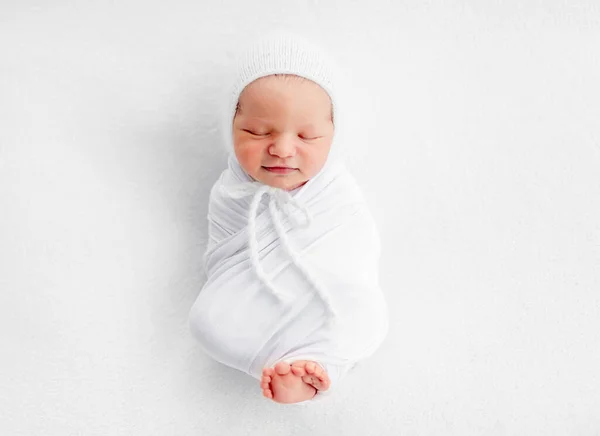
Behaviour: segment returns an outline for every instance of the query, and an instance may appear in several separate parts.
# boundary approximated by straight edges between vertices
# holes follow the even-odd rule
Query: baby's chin
[[[279,188],[284,190],[289,191],[296,189],[308,182],[308,180],[298,176],[298,174],[290,175],[273,175],[269,174],[265,175],[253,175],[249,175],[255,180],[265,184],[272,187]]]
[[[264,183],[270,186],[288,191],[291,191],[300,187],[305,184],[309,180],[302,180],[293,182],[291,181],[287,182],[283,180],[274,180],[276,181],[268,180],[260,180]]]

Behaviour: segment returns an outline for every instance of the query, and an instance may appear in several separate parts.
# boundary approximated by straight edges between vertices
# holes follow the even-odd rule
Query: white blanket
[[[190,328],[206,353],[216,360],[260,379],[263,367],[271,367],[279,361],[313,360],[320,363],[328,372],[333,386],[357,362],[373,354],[383,341],[388,331],[387,307],[378,280],[378,265],[380,242],[376,226],[358,185],[342,163],[327,164],[318,175],[296,190],[288,192],[253,181],[243,170],[235,158],[230,156],[228,166],[211,190],[208,218],[209,222],[209,241],[204,260],[207,280],[190,312]]]

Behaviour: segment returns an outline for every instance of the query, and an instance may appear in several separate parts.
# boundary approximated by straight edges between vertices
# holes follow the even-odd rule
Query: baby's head
[[[224,121],[225,143],[228,151],[234,155],[241,168],[253,179],[267,185],[290,191],[301,186],[316,175],[337,156],[339,108],[334,80],[335,68],[323,51],[299,36],[281,31],[275,31],[250,44],[238,60],[237,75],[229,99]],[[289,167],[278,171],[277,167]]]
[[[301,186],[317,174],[325,165],[332,143],[334,130],[332,102],[327,92],[316,83],[301,76],[286,74],[276,74],[259,78],[246,86],[240,95],[233,122],[233,140],[234,152],[241,167],[254,179],[270,186],[277,187],[288,191]]]

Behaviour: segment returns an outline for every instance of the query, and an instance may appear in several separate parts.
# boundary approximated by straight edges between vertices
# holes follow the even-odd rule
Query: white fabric
[[[357,362],[373,354],[385,338],[388,328],[387,307],[378,281],[378,265],[380,242],[376,227],[360,190],[343,164],[329,164],[315,177],[291,193],[253,181],[231,155],[228,166],[211,190],[209,209],[209,243],[205,258],[205,268],[208,279],[190,312],[190,327],[205,351],[216,360],[260,379],[263,367],[273,367],[278,361],[313,360],[323,365],[332,379],[332,387]]]

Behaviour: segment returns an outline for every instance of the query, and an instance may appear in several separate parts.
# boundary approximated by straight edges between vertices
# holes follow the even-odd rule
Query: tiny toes
[[[309,378],[310,376],[312,380],[319,381],[323,381],[323,379],[321,375],[316,372],[309,375]]]
[[[316,370],[316,364],[312,362],[308,362],[305,367],[307,372],[310,374],[313,374]]]
[[[263,392],[263,394],[265,397],[270,399],[273,398],[273,395],[270,389],[264,389]]]
[[[278,362],[275,366],[275,372],[280,375],[284,375],[289,373],[290,371],[291,366],[288,363],[284,362]]]
[[[291,368],[294,375],[299,376],[301,377],[305,375],[305,373],[304,368],[300,367],[292,366],[292,368]]]

